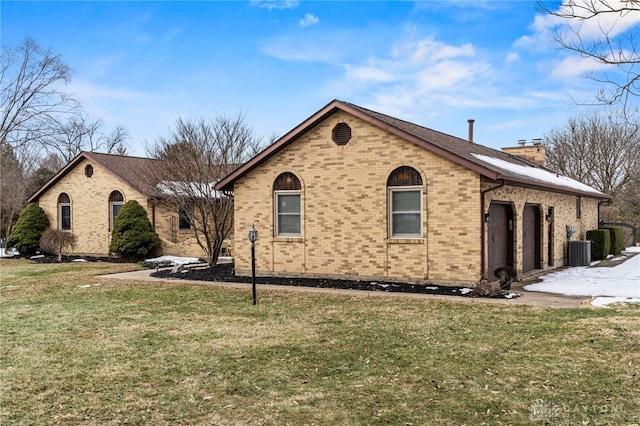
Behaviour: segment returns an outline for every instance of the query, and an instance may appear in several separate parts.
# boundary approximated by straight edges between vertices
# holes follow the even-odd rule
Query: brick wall
[[[518,271],[522,271],[522,217],[525,204],[534,204],[539,206],[542,218],[541,225],[541,231],[542,243],[541,252],[544,269],[559,267],[565,265],[567,235],[566,226],[575,226],[576,233],[571,240],[584,239],[586,231],[598,228],[598,200],[584,197],[580,198],[581,208],[580,218],[577,218],[576,209],[576,196],[536,190],[527,188],[505,186],[485,194],[484,211],[488,211],[491,201],[511,202],[515,213],[514,222],[514,248],[515,266]],[[545,220],[549,207],[553,207],[553,221]],[[553,258],[549,263],[548,248],[549,243],[553,244]],[[483,183],[482,190],[497,186],[495,184]],[[553,241],[549,241],[549,227],[553,227]]]
[[[285,275],[336,276],[361,279],[367,278],[422,282],[468,282],[479,278],[481,253],[480,216],[480,180],[477,174],[392,135],[344,112],[337,112],[320,123],[234,184],[235,206],[235,238],[234,256],[237,274],[250,275],[250,245],[245,235],[253,223],[259,231],[259,239],[256,244],[257,272],[263,275]],[[423,239],[392,240],[388,238],[387,177],[399,166],[411,166],[421,173],[423,181]],[[294,173],[302,183],[302,238],[274,238],[273,182],[279,174],[286,171]],[[339,122],[347,122],[352,130],[352,138],[345,146],[338,146],[331,139],[332,128]]]
[[[58,228],[57,200],[60,193],[64,192],[68,194],[71,200],[72,220],[72,231],[76,237],[76,246],[72,253],[92,255],[107,255],[111,235],[109,209],[109,194],[117,189],[124,197],[124,202],[135,199],[146,209],[149,219],[155,226],[156,231],[162,239],[162,253],[184,256],[203,256],[202,250],[195,243],[192,232],[179,232],[174,235],[171,231],[171,216],[175,217],[177,227],[177,214],[159,206],[154,207],[142,194],[99,165],[85,159],[80,162],[39,198],[38,202],[49,218],[51,227]],[[91,177],[85,176],[84,169],[87,164],[93,165],[93,173]]]

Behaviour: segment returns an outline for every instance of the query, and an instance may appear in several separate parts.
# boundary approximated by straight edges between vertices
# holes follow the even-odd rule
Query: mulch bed
[[[421,285],[406,283],[375,281],[362,281],[320,278],[302,278],[268,277],[261,276],[256,278],[256,284],[262,284],[342,289],[412,293],[459,296],[466,297],[479,297],[467,287],[460,287],[429,285]],[[229,282],[252,283],[251,277],[235,276],[234,264],[220,264],[210,268],[204,268],[186,269],[175,273],[170,269],[160,270],[150,274],[154,277],[204,281]],[[490,298],[511,298],[515,297],[512,292],[510,297],[505,291]]]

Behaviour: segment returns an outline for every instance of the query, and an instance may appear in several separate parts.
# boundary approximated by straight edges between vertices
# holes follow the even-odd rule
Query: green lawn
[[[157,283],[96,279],[95,275],[136,268],[132,265],[93,263],[42,265],[20,260],[0,260],[0,424],[133,425],[349,425],[628,425],[640,423],[640,309],[636,307],[597,309],[553,309],[393,297],[356,297],[258,290],[259,305],[251,305],[250,285],[246,290],[225,289],[187,282]]]

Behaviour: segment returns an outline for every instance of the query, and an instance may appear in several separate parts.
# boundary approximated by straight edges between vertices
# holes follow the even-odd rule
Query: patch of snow
[[[640,298],[611,297],[596,297],[591,301],[591,305],[598,307],[605,307],[612,304],[640,304]]]
[[[73,259],[72,262],[87,262],[87,260],[82,258],[77,258],[79,259]]]
[[[607,303],[599,298],[618,298],[625,299],[625,303],[640,303],[640,255],[633,255],[623,263],[612,267],[573,267],[541,276],[542,282],[524,286],[525,290],[578,296],[595,297],[594,302],[598,304]],[[633,249],[630,253],[636,253]]]
[[[622,254],[629,253],[640,253],[640,246],[631,246],[633,247],[628,247],[623,250],[622,253]]]
[[[427,288],[425,289],[433,290],[437,290],[440,288],[436,286],[428,286],[424,288]]]
[[[544,169],[531,166],[526,166],[513,163],[493,157],[477,154],[471,154],[481,161],[492,165],[509,172],[535,180],[551,184],[570,188],[584,192],[588,192],[600,195],[604,195],[600,191],[573,179],[553,173]]]
[[[464,295],[472,292],[474,290],[470,288],[465,288],[467,287],[460,289],[460,293]]]
[[[35,256],[31,256],[30,259],[36,259],[43,258],[46,256],[42,255],[33,255]]]
[[[6,248],[0,248],[0,257],[9,257],[18,256],[20,253],[14,248],[4,249]]]
[[[95,284],[78,285],[78,288],[84,288],[97,287],[101,285],[100,283],[93,283]]]
[[[150,263],[162,264],[163,265],[172,266],[202,263],[201,259],[193,257],[164,256],[154,258],[146,259],[145,262]]]
[[[511,299],[521,296],[517,293],[512,293],[514,292],[510,293],[509,293],[505,295],[505,298],[507,299]]]

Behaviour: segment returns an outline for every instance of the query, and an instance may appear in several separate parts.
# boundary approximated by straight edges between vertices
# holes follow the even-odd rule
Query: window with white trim
[[[115,228],[115,223],[117,216],[121,209],[124,204],[124,198],[122,194],[118,191],[113,191],[109,197],[109,204],[110,226],[110,232]]]
[[[274,183],[274,200],[275,210],[274,214],[275,222],[275,235],[286,237],[298,237],[302,235],[302,214],[301,191],[301,185],[299,180],[293,173],[285,172],[278,176]]]
[[[406,166],[402,166],[393,171],[387,180],[389,213],[389,236],[392,238],[422,238],[422,198],[423,193],[422,178],[420,174],[413,168]]]
[[[71,217],[71,204],[69,195],[65,193],[59,194],[57,202],[58,206],[58,228],[61,230],[71,230],[71,224],[72,226]]]

